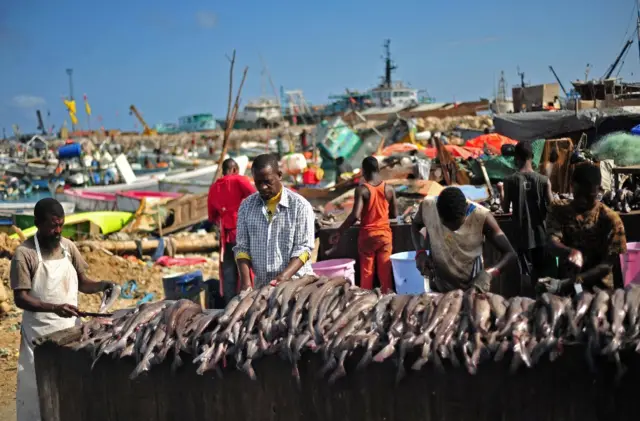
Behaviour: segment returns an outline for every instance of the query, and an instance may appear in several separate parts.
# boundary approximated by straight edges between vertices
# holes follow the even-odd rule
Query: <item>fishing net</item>
[[[597,158],[601,160],[610,159],[614,160],[616,166],[629,166],[640,165],[640,136],[631,134],[626,132],[615,132],[605,136],[598,142],[591,147],[592,151]]]
[[[501,180],[513,173],[516,169],[514,157],[496,156],[491,156],[484,161],[488,176],[492,180]],[[533,163],[534,169],[537,169],[541,159],[545,143],[545,139],[540,139],[532,142],[533,158]],[[470,162],[470,167],[475,176],[481,174],[480,166],[476,160]]]

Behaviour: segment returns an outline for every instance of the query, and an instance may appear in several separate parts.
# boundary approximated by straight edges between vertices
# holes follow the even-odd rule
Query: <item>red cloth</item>
[[[250,179],[244,176],[234,174],[225,176],[219,179],[211,185],[208,195],[208,209],[209,221],[217,225],[221,224],[224,231],[224,235],[222,239],[225,243],[235,243],[238,212],[241,202],[256,191],[255,187],[251,183]]]

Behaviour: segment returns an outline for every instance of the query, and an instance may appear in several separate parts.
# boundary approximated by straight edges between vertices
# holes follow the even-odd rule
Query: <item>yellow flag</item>
[[[86,114],[89,116],[91,116],[91,108],[88,102],[86,94],[84,96],[85,108]]]
[[[76,107],[75,100],[63,100],[65,105],[68,109],[70,113],[76,114]]]
[[[78,123],[78,121],[75,113],[70,111],[69,110],[69,115],[73,125],[77,125]]]

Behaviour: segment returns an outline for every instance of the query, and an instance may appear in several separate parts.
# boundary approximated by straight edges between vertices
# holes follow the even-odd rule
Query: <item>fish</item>
[[[314,333],[314,323],[320,302],[322,298],[327,292],[333,288],[338,287],[345,284],[349,281],[342,277],[336,277],[331,279],[311,294],[309,299],[308,322],[307,327],[310,334],[313,335]]]
[[[612,354],[618,352],[622,344],[623,337],[625,333],[624,321],[627,313],[626,295],[624,289],[618,289],[611,295],[609,311],[609,318],[611,321],[611,327],[610,329],[612,337],[608,345],[602,350],[602,354]]]
[[[628,333],[628,338],[631,340],[635,340],[640,334],[640,321],[638,316],[640,311],[640,287],[632,284],[626,289],[625,303],[627,308],[627,325],[631,328]]]
[[[120,285],[114,284],[110,290],[104,292],[99,308],[98,313],[104,314],[110,309],[120,296],[122,289]]]

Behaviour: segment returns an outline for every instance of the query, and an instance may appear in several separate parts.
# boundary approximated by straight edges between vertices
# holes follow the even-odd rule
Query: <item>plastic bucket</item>
[[[636,284],[640,284],[640,242],[627,243],[627,253],[620,255],[621,269],[624,286],[632,283]]]
[[[193,299],[197,298],[202,287],[203,281],[203,274],[200,270],[188,273],[180,273],[167,275],[163,277],[163,286],[165,298],[171,300],[175,300],[184,298]]]
[[[391,255],[391,259],[396,291],[399,294],[420,294],[429,291],[429,287],[427,282],[416,266],[415,258],[416,252],[414,251],[407,252],[402,252]]]
[[[312,264],[312,269],[314,273],[320,276],[333,277],[342,276],[349,280],[355,286],[355,259],[331,259]]]
[[[78,157],[80,157],[82,152],[82,146],[78,143],[72,143],[60,147],[58,150],[58,155],[59,159],[68,159]]]

